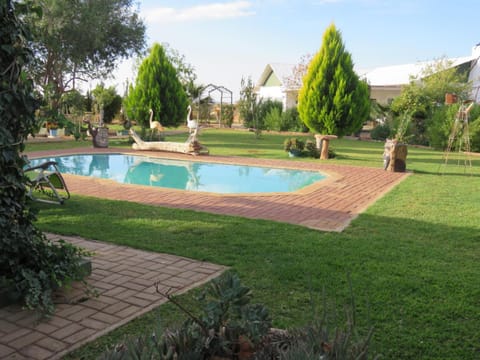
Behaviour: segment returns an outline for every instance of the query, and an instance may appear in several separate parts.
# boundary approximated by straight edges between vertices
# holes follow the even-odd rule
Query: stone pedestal
[[[339,138],[335,135],[322,135],[319,134],[315,135],[317,149],[319,149],[320,153],[320,159],[328,159],[329,140],[330,141],[331,139],[335,139]]]
[[[96,129],[92,133],[93,146],[97,148],[108,148],[108,128],[104,127],[100,127]]]
[[[384,169],[389,171],[396,172],[405,172],[406,168],[406,160],[408,152],[407,144],[399,143],[395,140],[387,139],[384,148]]]

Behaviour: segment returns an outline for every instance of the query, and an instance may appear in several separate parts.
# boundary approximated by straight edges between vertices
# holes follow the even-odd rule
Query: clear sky
[[[470,55],[473,46],[480,42],[480,0],[261,0],[257,1],[231,0],[140,0],[138,7],[147,27],[147,42],[149,46],[155,42],[168,44],[185,56],[187,62],[195,68],[199,84],[222,85],[234,91],[234,99],[238,98],[241,78],[251,77],[255,83],[268,63],[297,63],[302,55],[316,53],[321,47],[322,36],[326,28],[333,22],[342,35],[346,49],[351,53],[356,69],[370,69],[375,67],[411,63],[443,57],[457,57]],[[125,63],[116,73],[117,92],[123,93],[125,77],[132,81],[131,65]]]

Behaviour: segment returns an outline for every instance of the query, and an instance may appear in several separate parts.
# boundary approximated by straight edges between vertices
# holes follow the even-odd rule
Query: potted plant
[[[284,142],[284,150],[289,153],[290,158],[291,157],[296,157],[301,156],[305,146],[305,142],[297,138],[289,138],[291,139],[286,139]]]
[[[56,122],[51,121],[47,122],[47,128],[49,135],[49,137],[56,137],[57,135],[58,127],[58,123]]]

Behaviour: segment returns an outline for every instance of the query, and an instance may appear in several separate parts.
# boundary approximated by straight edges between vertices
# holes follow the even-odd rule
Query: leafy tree
[[[444,58],[436,61],[428,65],[423,69],[419,78],[412,78],[409,84],[403,87],[400,95],[394,99],[391,105],[391,109],[393,113],[397,118],[406,113],[412,114],[411,135],[411,142],[418,144],[438,146],[446,142],[448,131],[441,128],[445,128],[445,123],[448,119],[440,115],[448,113],[439,110],[444,102],[446,93],[452,93],[457,95],[461,99],[468,99],[471,89],[471,84],[467,83],[468,75],[468,70],[465,66],[453,67],[451,62]],[[434,128],[431,130],[427,129],[430,127]]]
[[[120,110],[122,105],[122,96],[118,95],[114,86],[110,86],[109,88],[105,88],[103,84],[99,84],[92,92],[97,109],[99,112],[103,110],[103,122],[107,123],[111,122],[115,116]]]
[[[162,45],[164,49],[169,60],[175,68],[177,72],[179,80],[188,96],[191,99],[195,98],[196,90],[197,92],[198,87],[195,83],[197,76],[195,72],[195,68],[190,64],[186,61],[186,57],[177,50],[173,48],[167,43],[163,43]]]
[[[77,90],[73,90],[63,94],[61,99],[62,105],[62,112],[65,114],[72,114],[79,115],[83,113],[85,109],[86,98]]]
[[[61,286],[79,274],[78,260],[82,253],[80,249],[65,243],[55,244],[48,241],[34,223],[37,218],[27,202],[26,189],[26,179],[23,169],[27,161],[26,157],[21,155],[25,148],[24,141],[36,126],[34,113],[39,104],[34,95],[34,83],[27,75],[24,68],[33,58],[32,53],[26,44],[30,34],[17,15],[25,16],[27,10],[23,4],[9,0],[0,0],[0,66],[1,70],[0,75],[0,147],[1,151],[0,164],[0,288],[9,288],[16,292],[27,307],[52,313],[54,309],[52,298],[52,287]]]
[[[260,101],[258,101],[257,96],[254,89],[254,85],[251,76],[247,79],[242,78],[241,83],[240,97],[239,104],[239,112],[242,119],[245,127],[258,129],[261,128],[258,122],[258,108]]]
[[[126,58],[141,51],[144,47],[145,26],[133,6],[133,0],[112,0],[108,1],[100,0],[79,1],[51,0],[37,0],[37,5],[41,8],[43,16],[39,17],[36,13],[31,12],[27,20],[33,30],[34,37],[32,43],[36,60],[30,70],[35,77],[36,83],[41,87],[53,110],[57,111],[60,107],[60,101],[62,94],[71,89],[75,89],[77,81],[107,76],[115,68],[118,58]]]
[[[298,63],[292,68],[292,73],[283,80],[286,88],[291,89],[300,89],[303,83],[303,79],[307,73],[309,65],[314,57],[310,54],[304,54],[300,59]]]
[[[303,82],[303,86],[300,91],[298,109],[300,117],[310,130],[316,132],[341,136],[357,132],[368,117],[370,104],[368,85],[359,79],[353,69],[351,55],[345,50],[340,33],[333,24],[324,32],[321,50],[313,58]]]
[[[155,42],[150,51],[149,57],[145,58],[139,68],[137,77],[135,82],[135,86],[130,86],[129,92],[125,102],[126,111],[129,118],[139,120],[143,126],[148,126],[149,113],[149,109],[153,109],[154,113],[154,119],[158,121],[165,126],[177,126],[185,121],[188,102],[186,94],[177,76],[177,72],[169,60],[162,46]]]

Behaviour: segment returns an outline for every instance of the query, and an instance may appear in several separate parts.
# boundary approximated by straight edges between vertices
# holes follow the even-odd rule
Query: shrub
[[[281,125],[280,131],[288,131],[307,132],[309,131],[305,124],[301,120],[299,116],[298,109],[295,107],[288,109],[282,113]]]
[[[436,108],[434,110],[431,117],[428,122],[427,134],[429,141],[429,145],[437,149],[445,149],[448,143],[448,139],[455,117],[455,115],[458,110],[458,104],[447,106],[443,105]]]
[[[233,122],[234,114],[234,107],[233,105],[225,104],[222,107],[222,124],[228,127],[231,127]]]
[[[286,152],[297,151],[303,151],[304,147],[305,147],[305,143],[301,140],[297,138],[291,138],[289,139],[285,139],[284,144],[284,149]]]
[[[480,152],[480,117],[472,122],[471,122],[471,123],[469,127],[471,139],[471,151],[478,152]]]
[[[268,113],[266,115],[264,121],[264,128],[268,130],[281,131],[281,125],[282,115],[281,110],[276,107],[272,107]]]
[[[278,109],[280,114],[281,114],[283,107],[282,103],[280,101],[270,100],[272,99],[268,99],[266,100],[262,100],[258,105],[257,111],[256,114],[258,123],[258,127],[262,129],[266,129],[266,125],[265,121],[267,116],[274,108]]]
[[[136,358],[181,359],[210,359],[216,356],[232,358],[241,351],[251,351],[257,347],[270,330],[271,322],[268,310],[261,304],[250,304],[251,296],[250,289],[242,285],[237,275],[231,272],[227,272],[220,277],[212,281],[197,299],[202,306],[203,312],[200,316],[194,315],[169,295],[161,292],[157,288],[157,292],[168,299],[186,313],[189,317],[180,328],[170,330],[166,329],[158,329],[153,336],[144,336],[127,342],[104,354],[102,359],[132,359]],[[139,357],[131,356],[132,352]],[[156,357],[150,357],[153,353]]]
[[[325,307],[322,319],[314,319],[310,325],[299,329],[286,330],[271,329],[271,320],[267,308],[260,304],[250,304],[251,296],[250,290],[241,284],[237,274],[227,272],[212,282],[198,299],[203,308],[203,314],[197,317],[168,294],[158,293],[170,300],[190,317],[177,329],[166,329],[159,327],[151,334],[127,340],[113,349],[104,353],[100,358],[104,360],[117,359],[189,359],[193,360],[216,359],[245,359],[256,360],[279,359],[322,359],[326,360],[341,359],[352,359],[365,360],[369,358],[368,349],[373,330],[363,337],[359,336],[355,328],[354,303],[352,298],[352,306],[345,311],[347,319],[346,326],[330,330]]]
[[[379,140],[383,141],[391,136],[391,130],[390,126],[386,123],[384,124],[380,124],[375,127],[371,130],[370,135],[373,140]]]
[[[444,149],[447,147],[448,141],[452,131],[453,125],[457,115],[460,105],[461,104],[454,104],[452,105],[443,105],[438,107],[433,111],[432,116],[427,125],[428,144],[436,149]],[[480,135],[478,135],[477,122],[480,118],[480,106],[474,105],[469,114],[469,126],[471,141],[471,150],[480,148]]]
[[[310,141],[312,140],[307,140],[305,144],[305,147],[306,153],[309,157],[318,158],[320,157],[320,153],[316,146],[316,142]]]

